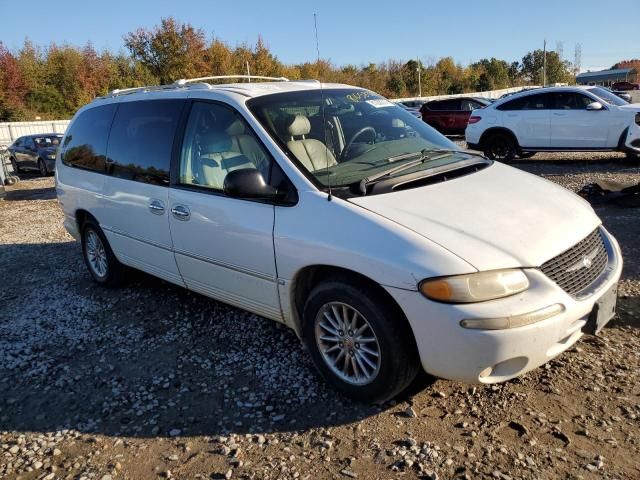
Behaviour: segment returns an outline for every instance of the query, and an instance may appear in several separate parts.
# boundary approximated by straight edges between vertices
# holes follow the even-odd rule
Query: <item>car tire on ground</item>
[[[83,257],[90,274],[97,283],[109,287],[116,287],[124,283],[126,267],[119,262],[111,249],[105,236],[101,229],[94,220],[88,219],[82,226],[82,243]]]
[[[38,170],[39,170],[41,176],[45,177],[48,176],[49,172],[47,168],[46,164],[43,159],[39,158],[37,161]]]
[[[483,143],[483,148],[485,156],[490,159],[501,161],[507,163],[513,160],[517,153],[517,147],[516,143],[512,137],[504,133],[495,133],[488,137]]]
[[[519,152],[517,156],[521,159],[527,159],[532,157],[537,153],[535,152]]]
[[[385,300],[376,289],[363,282],[348,278],[336,277],[320,284],[313,289],[306,302],[303,314],[303,336],[313,362],[323,378],[338,391],[354,400],[370,403],[383,403],[403,391],[415,378],[420,368],[419,357],[412,332],[402,312],[389,300]]]
[[[13,170],[15,174],[22,173],[22,169],[19,166],[15,158],[11,156],[10,160]]]
[[[640,162],[640,154],[633,152],[628,152],[630,151],[626,152],[626,156],[627,160],[634,162]]]

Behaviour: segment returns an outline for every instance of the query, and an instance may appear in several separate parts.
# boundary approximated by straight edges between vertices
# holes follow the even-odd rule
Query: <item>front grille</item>
[[[599,227],[577,244],[543,264],[541,268],[542,272],[569,294],[575,296],[588,287],[600,276],[608,261],[608,254]]]

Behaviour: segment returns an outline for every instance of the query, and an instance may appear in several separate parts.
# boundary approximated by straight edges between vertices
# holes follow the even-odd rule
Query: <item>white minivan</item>
[[[613,316],[622,261],[618,245],[586,202],[560,186],[476,154],[465,152],[408,112],[369,90],[343,85],[280,80],[212,85],[216,77],[179,81],[172,85],[122,90],[94,100],[75,115],[63,139],[56,167],[57,192],[68,232],[81,241],[85,263],[96,282],[112,287],[125,278],[127,266],[139,269],[196,292],[290,326],[302,338],[319,372],[334,388],[356,399],[381,403],[405,389],[421,368],[435,376],[466,382],[495,383],[515,377],[545,363],[573,345],[584,332],[597,333]]]

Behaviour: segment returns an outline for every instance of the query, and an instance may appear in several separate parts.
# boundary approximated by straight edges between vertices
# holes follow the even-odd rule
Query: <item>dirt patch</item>
[[[354,404],[331,391],[315,375],[303,347],[292,332],[275,323],[171,285],[144,274],[133,274],[126,289],[106,290],[93,284],[83,265],[79,247],[63,229],[52,178],[27,178],[8,190],[7,200],[0,202],[0,432],[0,477],[29,479],[208,478],[386,479],[391,478],[639,478],[640,430],[640,251],[640,210],[600,207],[597,212],[622,245],[625,261],[618,316],[599,337],[584,337],[575,347],[547,365],[506,384],[483,387],[421,377],[402,398],[381,407]],[[640,181],[640,169],[613,156],[585,162],[583,157],[563,163],[536,158],[516,165],[574,190],[597,178]]]

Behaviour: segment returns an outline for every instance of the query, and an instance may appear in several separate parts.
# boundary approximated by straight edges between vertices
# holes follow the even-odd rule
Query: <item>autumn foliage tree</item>
[[[423,61],[410,60],[405,62],[394,59],[373,63],[337,66],[328,59],[313,60],[293,65],[282,64],[260,35],[254,45],[243,43],[233,46],[218,38],[208,38],[203,30],[171,18],[164,18],[152,29],[140,28],[123,36],[125,52],[98,51],[89,43],[81,47],[64,44],[60,45],[37,46],[26,40],[20,49],[12,52],[0,42],[0,121],[29,120],[36,118],[70,118],[77,109],[94,98],[116,88],[172,83],[177,79],[216,75],[245,74],[248,66],[251,74],[265,76],[284,76],[291,79],[318,79],[325,82],[345,83],[370,89],[389,97],[409,97],[418,95],[418,77],[423,95],[448,94],[488,90],[541,82],[542,51],[528,52],[520,62],[509,63],[495,58],[482,59],[465,67],[450,57]],[[573,82],[569,63],[561,61],[556,52],[547,52],[547,82]]]

